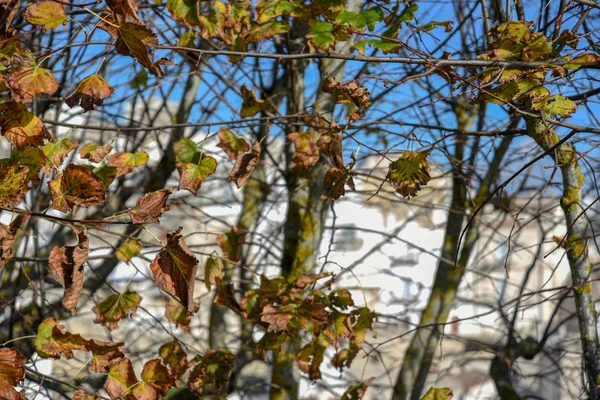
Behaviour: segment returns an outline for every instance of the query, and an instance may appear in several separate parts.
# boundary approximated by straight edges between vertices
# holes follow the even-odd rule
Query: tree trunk
[[[574,295],[582,345],[585,370],[588,381],[589,399],[599,399],[598,387],[600,366],[599,343],[597,328],[597,318],[590,279],[592,271],[592,265],[589,260],[588,255],[587,235],[589,228],[588,220],[581,205],[583,188],[585,179],[577,162],[577,154],[574,146],[569,143],[564,143],[550,154],[554,161],[560,168],[563,184],[563,193],[561,199],[561,207],[564,211],[567,234],[564,243],[571,272]],[[541,119],[526,118],[527,133],[546,151],[560,140],[553,130],[546,126]]]

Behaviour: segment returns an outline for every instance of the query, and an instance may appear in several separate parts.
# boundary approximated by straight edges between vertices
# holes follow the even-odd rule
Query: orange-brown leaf
[[[146,194],[137,200],[135,208],[128,213],[131,219],[134,224],[148,224],[159,223],[159,217],[165,212],[169,210],[169,207],[166,203],[169,197],[172,193],[172,191],[169,187],[168,189],[163,189]]]
[[[102,179],[98,177],[89,169],[84,166],[69,164],[62,174],[57,174],[54,180],[50,181],[49,185],[52,198],[52,207],[57,210],[64,212],[71,210],[75,212],[77,207],[87,207],[99,204],[104,203],[106,194]]]
[[[167,243],[163,250],[158,253],[150,265],[155,280],[155,284],[161,289],[165,291],[182,303],[189,312],[194,312],[195,307],[193,299],[195,278],[198,264],[198,260],[187,246],[181,234],[182,227],[180,227],[172,232],[167,234]]]
[[[319,150],[314,141],[312,134],[308,132],[294,132],[287,135],[287,138],[294,143],[295,153],[293,160],[296,164],[294,168],[298,174],[299,173],[304,170],[308,170],[315,166],[319,160],[320,156]]]
[[[201,396],[207,387],[210,387],[214,396],[225,394],[233,368],[233,364],[235,356],[228,351],[219,351],[207,349],[200,361],[192,371],[189,378],[189,388],[199,396]]]
[[[78,389],[74,394],[72,400],[95,400],[100,399],[99,395],[97,394],[92,394],[87,392],[82,389]]]
[[[149,361],[145,364],[141,374],[141,382],[133,388],[133,394],[137,400],[157,400],[161,397],[167,394],[170,388],[175,385],[175,379],[167,368],[160,359],[154,359]]]
[[[80,148],[79,152],[81,159],[87,159],[95,163],[99,163],[109,154],[113,147],[109,144],[103,146],[95,143],[86,143]]]
[[[91,370],[97,373],[107,373],[111,361],[124,357],[122,349],[124,342],[111,342],[92,339],[88,343],[87,348],[92,354],[92,359],[90,365]]]
[[[26,21],[32,24],[44,26],[44,30],[55,29],[67,21],[67,16],[64,9],[64,6],[54,1],[43,1],[38,3],[30,4],[23,15]]]
[[[12,259],[14,253],[13,252],[12,247],[15,241],[17,234],[19,231],[29,218],[29,213],[25,212],[26,213],[19,213],[13,221],[7,226],[0,223],[0,269]]]
[[[113,400],[124,398],[131,393],[132,386],[136,384],[137,380],[130,360],[126,358],[114,359],[109,363],[108,376],[104,386],[105,389]]]
[[[39,325],[36,338],[34,344],[37,355],[43,358],[53,358],[58,359],[63,355],[68,359],[73,358],[73,350],[77,350],[88,351],[89,342],[83,338],[78,334],[73,334],[66,331],[63,325],[58,323],[56,319],[48,317]]]
[[[191,313],[187,308],[178,301],[172,298],[169,298],[166,305],[165,313],[165,317],[171,322],[184,331],[189,332],[192,314],[198,311],[199,303],[194,303],[194,308]]]
[[[247,181],[254,170],[259,161],[260,161],[261,147],[259,143],[255,143],[252,148],[252,151],[249,153],[240,154],[238,157],[235,165],[228,177],[228,179],[235,182],[238,188],[239,188]]]
[[[24,399],[19,392],[16,391],[14,387],[22,382],[25,377],[25,371],[23,367],[27,360],[18,350],[7,348],[0,348],[0,398],[8,400],[17,400]]]
[[[216,146],[223,149],[226,153],[229,161],[236,160],[240,154],[245,153],[249,151],[250,147],[246,141],[242,138],[237,136],[230,130],[224,127],[218,131],[219,144]]]
[[[58,89],[58,84],[51,71],[47,69],[39,67],[32,56],[26,55],[14,54],[11,66],[5,80],[7,85],[10,90],[12,99],[20,103],[28,103],[33,101],[34,97],[43,94],[53,95]]]
[[[174,340],[161,346],[159,350],[159,354],[160,356],[170,368],[173,375],[178,378],[182,376],[191,364],[188,360],[188,355],[184,351],[180,343],[176,338]]]
[[[127,174],[133,171],[134,167],[143,166],[148,162],[149,158],[148,154],[143,151],[134,153],[124,152],[118,152],[114,154],[107,157],[107,164],[108,166],[116,168],[116,176],[119,176]]]
[[[197,163],[178,163],[176,166],[180,175],[179,188],[187,190],[195,195],[207,177],[215,173],[217,165],[217,161],[211,156],[202,156]]]
[[[0,115],[0,128],[3,135],[20,150],[27,146],[41,146],[45,139],[50,139],[51,137],[42,120],[27,110],[25,105],[13,102],[4,105]]]
[[[106,82],[103,77],[97,74],[93,74],[85,78],[78,84],[74,93],[65,99],[65,101],[69,107],[73,107],[79,104],[86,112],[95,108],[93,107],[102,105],[103,101],[114,93],[114,89]]]

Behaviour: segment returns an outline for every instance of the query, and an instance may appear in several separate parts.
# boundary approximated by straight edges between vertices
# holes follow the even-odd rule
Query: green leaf
[[[418,5],[414,3],[404,9],[402,13],[396,18],[392,20],[387,29],[383,32],[382,36],[386,37],[395,38],[398,34],[398,32],[401,27],[402,22],[408,22],[414,19],[414,16],[419,7]],[[399,7],[400,2],[397,6]]]
[[[143,166],[148,162],[149,158],[148,154],[144,151],[134,153],[124,152],[118,152],[106,158],[108,166],[116,168],[117,177],[127,174],[133,171],[134,167]]]
[[[241,107],[240,114],[243,118],[248,117],[254,116],[260,112],[265,111],[271,109],[271,105],[267,102],[263,100],[256,98],[254,91],[247,88],[245,83],[241,88],[241,96],[243,100]]]
[[[219,257],[211,257],[206,260],[205,266],[205,271],[204,276],[206,289],[210,290],[212,285],[216,285],[218,279],[222,279],[225,275],[225,270],[223,262]]]
[[[453,396],[452,391],[448,388],[439,388],[431,387],[425,395],[420,399],[423,400],[451,400]]]
[[[371,39],[360,41],[355,44],[354,47],[356,49],[363,55],[365,54],[365,50],[367,45],[375,48],[376,49],[381,50],[384,54],[395,53],[401,48],[401,44],[391,41],[387,40]]]
[[[79,144],[77,140],[72,139],[65,137],[57,141],[53,142],[49,142],[45,144],[42,148],[43,153],[45,154],[46,158],[51,165],[45,166],[44,171],[49,174],[51,168],[59,168],[62,164],[67,155],[73,150],[78,147]]]
[[[452,21],[434,21],[426,24],[417,28],[417,31],[420,32],[420,31],[429,32],[434,29],[438,27],[443,27],[445,28],[445,32],[451,32],[452,30]]]
[[[316,22],[312,27],[308,35],[307,36],[317,49],[327,50],[333,47],[335,43],[335,38],[332,32],[334,27],[332,23],[326,22]]]
[[[177,163],[196,163],[199,161],[200,153],[198,152],[196,143],[191,140],[187,138],[183,138],[173,144],[173,150],[175,154]]]
[[[572,71],[576,71],[581,68],[585,66],[592,65],[600,65],[600,58],[597,54],[589,53],[582,53],[570,60],[564,67],[565,68]]]
[[[364,20],[369,30],[372,31],[375,29],[376,25],[384,19],[384,13],[380,7],[375,7],[362,11],[360,14]]]
[[[200,22],[199,17],[198,0],[167,0],[166,7],[171,13],[174,19],[184,23],[185,25],[190,26],[198,26]]]
[[[20,204],[24,196],[30,189],[28,185],[29,180],[28,178],[29,168],[16,163],[0,166],[0,206],[5,207],[15,207]]]
[[[63,355],[68,359],[73,358],[73,350],[80,350],[87,351],[88,342],[78,334],[72,334],[65,331],[63,325],[59,324],[54,318],[51,317],[46,319],[39,325],[34,344],[36,351],[41,358],[53,358],[58,359]]]
[[[371,378],[359,384],[351,386],[345,391],[340,400],[361,400],[364,396],[366,391],[374,379],[375,378]]]
[[[417,152],[408,151],[402,154],[399,159],[390,164],[389,168],[388,177],[390,183],[395,189],[399,193],[404,197],[410,198],[416,196],[422,185],[426,185],[432,177],[429,175],[430,167],[427,160],[430,150],[427,151]]]
[[[118,329],[118,322],[121,320],[135,315],[137,309],[141,302],[142,298],[136,291],[127,291],[126,292],[112,295],[103,301],[99,303],[92,309],[96,314],[96,318],[93,322],[105,326],[110,330]]]
[[[141,240],[137,239],[128,239],[118,248],[116,256],[121,261],[127,263],[134,257],[139,254],[142,248],[142,244]]]
[[[217,160],[210,156],[203,156],[198,163],[180,163],[176,165],[180,175],[179,188],[187,190],[195,195],[207,177],[215,173],[217,165]]]

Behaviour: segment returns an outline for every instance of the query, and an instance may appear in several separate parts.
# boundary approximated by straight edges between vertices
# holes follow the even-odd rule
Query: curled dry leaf
[[[65,101],[69,107],[73,107],[78,104],[86,111],[93,110],[94,106],[98,106],[102,105],[103,101],[114,93],[114,89],[109,85],[103,77],[97,74],[93,74],[85,78],[78,84],[74,93],[65,99]]]
[[[345,167],[341,168],[331,167],[325,175],[324,180],[324,185],[327,190],[326,194],[325,194],[320,197],[324,200],[330,199],[335,200],[339,199],[341,196],[345,194],[345,187],[346,183],[351,189],[354,189],[354,185],[353,178],[349,171]]]
[[[56,319],[51,317],[46,319],[39,325],[36,338],[34,343],[35,349],[38,355],[43,358],[51,358],[58,359],[63,355],[68,359],[73,358],[73,350],[77,350],[88,351],[88,341],[78,334],[73,334],[66,331],[63,325],[58,323]]]
[[[39,67],[32,56],[28,54],[26,55],[14,54],[10,68],[5,80],[6,84],[10,90],[12,99],[17,102],[22,103],[29,103],[37,96],[41,94],[54,94],[58,88],[58,84],[51,71],[47,69]]]
[[[105,326],[110,330],[118,329],[118,324],[120,320],[131,317],[136,315],[136,311],[141,302],[142,298],[136,291],[128,291],[112,295],[92,308],[96,315],[94,322]]]
[[[404,197],[409,198],[416,196],[422,185],[426,185],[431,178],[430,173],[430,167],[427,161],[427,157],[432,150],[417,152],[408,151],[402,154],[399,159],[390,164],[387,178],[396,191]]]
[[[295,132],[287,135],[287,138],[294,143],[295,153],[293,160],[295,164],[294,170],[298,173],[300,173],[304,170],[309,170],[316,165],[320,158],[320,153],[311,133],[307,132]]]
[[[320,366],[324,359],[325,352],[329,344],[324,335],[319,335],[299,350],[296,354],[295,358],[298,365],[301,370],[309,375],[309,379],[314,381],[315,380],[321,379]]]
[[[371,106],[370,94],[369,90],[358,84],[354,81],[351,81],[345,84],[334,79],[334,78],[329,77],[324,80],[321,88],[323,92],[331,94],[335,99],[336,103],[343,104],[347,104],[349,107],[349,120],[353,121],[361,117],[360,113]]]
[[[62,174],[58,173],[53,180],[49,182],[49,186],[52,198],[52,207],[57,210],[64,212],[72,211],[75,212],[77,207],[83,207],[85,208],[105,202],[106,191],[103,180],[97,176],[89,169],[83,166],[71,164],[66,167]]]
[[[294,316],[294,311],[297,307],[289,306],[283,306],[277,308],[269,304],[264,307],[262,313],[261,321],[265,322],[268,326],[268,332],[274,332],[289,331],[290,327],[290,321]]]
[[[181,234],[182,227],[180,227],[172,232],[167,234],[167,243],[163,250],[158,253],[150,265],[156,284],[159,288],[165,291],[182,303],[187,310],[191,313],[197,308],[193,300],[195,277],[198,264],[198,260],[187,246]]]
[[[108,144],[103,146],[95,143],[86,143],[80,148],[79,152],[81,159],[87,159],[95,163],[101,162],[110,152],[112,150],[112,146]]]
[[[17,400],[26,399],[23,395],[15,390],[14,386],[19,385],[25,379],[25,371],[24,366],[27,360],[18,350],[4,347],[0,349],[0,398],[8,400]]]
[[[252,147],[252,151],[249,153],[240,154],[237,159],[235,165],[229,174],[228,179],[235,182],[239,189],[247,181],[254,170],[256,166],[260,160],[261,148],[260,143],[256,142]]]
[[[41,119],[36,116],[27,110],[26,106],[20,103],[10,102],[1,106],[0,111],[0,125],[1,133],[13,144],[19,149],[23,149],[28,146],[41,146],[45,139],[51,139],[51,136]]]
[[[117,399],[127,398],[131,391],[132,386],[138,382],[130,360],[125,357],[113,360],[109,363],[108,372],[108,377],[104,385],[104,388],[112,399],[116,400]]]
[[[192,363],[188,362],[188,355],[184,351],[180,343],[176,338],[174,340],[161,346],[159,350],[159,354],[160,356],[170,368],[172,374],[177,378],[181,377]]]
[[[102,13],[103,22],[98,26],[116,39],[115,47],[118,53],[123,55],[130,56],[135,59],[142,65],[147,68],[149,72],[156,76],[160,77],[165,74],[160,67],[159,63],[153,63],[150,53],[150,49],[158,45],[158,38],[147,26],[137,22],[126,22],[120,23],[111,15],[107,13]],[[118,2],[122,4],[127,2]]]
[[[251,148],[246,141],[246,140],[236,135],[230,130],[224,127],[218,131],[219,144],[216,146],[223,149],[226,153],[229,161],[236,160],[240,154],[245,153]]]
[[[144,195],[137,200],[135,208],[129,211],[128,213],[131,219],[134,224],[148,224],[159,223],[159,217],[165,212],[169,210],[169,207],[166,203],[169,197],[172,193],[172,189],[168,188],[149,193]]]
[[[38,3],[30,4],[27,8],[23,15],[26,21],[34,25],[42,25],[45,30],[54,29],[67,22],[67,16],[64,9],[64,6],[54,1],[43,1]]]
[[[163,396],[165,396],[171,387],[175,386],[175,380],[168,368],[164,365],[160,359],[154,359],[147,362],[144,366],[141,375],[141,381],[133,389],[133,395],[138,400],[157,400]]]
[[[144,150],[136,153],[122,152],[118,152],[112,155],[107,157],[107,165],[111,167],[116,168],[116,177],[121,176],[132,172],[135,167],[142,166],[148,162],[149,158],[148,154]]]
[[[14,254],[12,249],[18,233],[29,218],[29,212],[25,212],[23,213],[19,213],[8,226],[0,224],[0,269],[6,265],[12,258]]]
[[[92,354],[92,359],[90,365],[91,370],[97,373],[107,373],[111,361],[124,357],[122,349],[124,342],[111,342],[92,339],[89,340],[87,345],[88,349]]]
[[[78,242],[77,246],[55,246],[50,253],[49,260],[50,276],[65,288],[62,303],[64,307],[74,315],[77,307],[77,303],[83,288],[84,274],[84,266],[88,256],[88,251],[89,241],[87,235],[87,231],[85,227],[81,230],[73,227],[73,230],[77,236]]]
[[[178,301],[172,298],[169,298],[166,305],[165,312],[165,317],[171,322],[184,331],[189,332],[192,314],[197,312],[199,307],[199,303],[194,303],[194,308],[191,313],[187,308]]]

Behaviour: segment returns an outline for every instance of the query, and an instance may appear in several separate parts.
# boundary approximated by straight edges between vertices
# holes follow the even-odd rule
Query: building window
[[[346,228],[340,228],[338,233],[336,236],[335,249],[341,251],[356,251],[362,248],[363,244],[363,240],[358,237],[358,231],[353,226]]]

